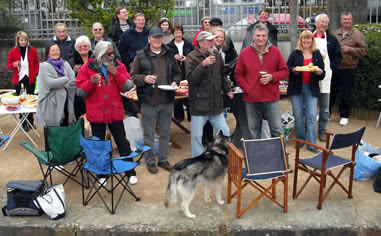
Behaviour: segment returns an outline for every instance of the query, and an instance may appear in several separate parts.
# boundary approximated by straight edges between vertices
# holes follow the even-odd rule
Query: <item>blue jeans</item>
[[[296,138],[310,142],[316,144],[316,135],[317,129],[316,125],[317,105],[317,97],[313,97],[310,84],[303,84],[302,94],[298,95],[291,96],[291,100],[294,118],[295,118],[295,130]]]
[[[318,130],[319,132],[323,132],[327,130],[327,126],[330,115],[329,109],[330,99],[330,94],[328,93],[320,93],[319,96],[319,113]]]
[[[221,130],[225,136],[230,136],[230,130],[227,124],[224,116],[223,113],[221,113],[217,115],[201,116],[193,116],[192,114],[191,121],[191,145],[192,157],[194,157],[198,156],[202,154],[204,150],[202,143],[203,128],[208,119],[217,133],[218,134]]]
[[[282,133],[281,123],[280,104],[278,100],[273,102],[263,102],[251,103],[245,102],[247,116],[249,131],[252,139],[261,139],[262,121],[265,114],[269,125],[271,137],[279,137]]]

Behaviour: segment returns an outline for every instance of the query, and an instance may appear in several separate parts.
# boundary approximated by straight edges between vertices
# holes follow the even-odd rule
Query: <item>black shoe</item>
[[[147,164],[147,168],[148,170],[151,174],[155,174],[158,173],[158,170],[155,164]]]
[[[163,161],[165,162],[160,162],[158,163],[158,167],[160,167],[168,171],[170,171],[172,169],[172,165],[167,161]]]
[[[22,128],[27,132],[29,132],[29,127],[27,123],[28,122],[24,122],[22,125]]]

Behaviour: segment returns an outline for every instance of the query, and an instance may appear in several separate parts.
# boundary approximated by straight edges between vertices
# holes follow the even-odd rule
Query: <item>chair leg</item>
[[[319,197],[318,202],[317,209],[321,210],[322,209],[323,197],[324,188],[326,180],[326,174],[322,172],[320,176],[320,180]]]
[[[294,176],[293,190],[293,194],[292,196],[294,200],[296,198],[297,186],[298,170],[298,165],[299,164],[295,163]]]
[[[228,182],[227,197],[227,204],[230,204],[231,202],[231,197],[232,185],[231,180],[232,182],[230,174],[228,174]]]
[[[353,182],[354,169],[354,165],[352,164],[350,168],[349,184],[348,193],[348,198],[351,199],[353,198],[352,192]]]
[[[237,187],[237,202],[236,217],[239,218],[240,218],[241,214],[241,190],[242,192],[241,186],[242,184],[241,183],[243,182],[239,181]]]
[[[272,183],[273,185],[271,193],[272,191],[272,198],[275,199],[276,199],[276,185],[274,185],[275,181],[275,179],[272,179]]]
[[[284,213],[287,213],[288,209],[288,175],[286,175],[283,180],[284,184]]]

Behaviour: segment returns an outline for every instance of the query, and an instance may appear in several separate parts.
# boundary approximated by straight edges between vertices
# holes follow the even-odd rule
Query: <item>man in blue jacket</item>
[[[135,28],[128,29],[122,36],[119,46],[119,51],[122,57],[122,61],[126,66],[129,72],[131,67],[137,51],[142,49],[146,46],[148,42],[148,38],[149,30],[145,26],[145,16],[141,13],[137,13],[134,18]]]
[[[48,40],[46,44],[47,45],[54,43],[58,44],[58,45],[60,49],[62,58],[66,61],[74,56],[75,49],[74,47],[75,43],[75,39],[72,39],[67,33],[67,29],[66,24],[62,23],[57,23],[55,26],[55,30],[56,34],[53,38],[52,40]]]

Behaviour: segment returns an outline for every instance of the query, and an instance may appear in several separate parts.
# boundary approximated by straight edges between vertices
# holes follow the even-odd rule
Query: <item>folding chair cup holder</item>
[[[228,191],[227,202],[230,203],[233,197],[237,197],[237,202],[236,217],[239,218],[252,207],[258,203],[263,197],[266,197],[282,208],[284,213],[287,213],[288,203],[288,159],[285,150],[283,136],[277,138],[253,140],[243,140],[243,154],[233,143],[229,143],[228,183]],[[251,186],[260,192],[259,196],[250,202],[246,208],[241,209],[242,197],[242,190],[247,186]],[[283,182],[283,202],[276,200],[276,185]],[[264,180],[271,180],[271,184],[268,186],[264,185],[268,183],[259,183]],[[236,192],[232,192],[232,187],[233,183],[236,188]]]
[[[112,145],[110,140],[100,140],[94,137],[91,139],[87,139],[81,136],[80,141],[81,145],[86,156],[86,161],[81,169],[82,175],[82,201],[85,206],[92,200],[95,195],[98,195],[110,214],[114,214],[125,192],[127,192],[137,201],[141,200],[136,195],[129,185],[129,180],[134,170],[140,163],[140,161],[144,152],[151,150],[151,148],[145,146],[140,150],[133,152],[127,157],[112,158]],[[119,186],[123,187],[116,202],[114,200],[114,192]],[[105,198],[100,192],[110,194],[110,203],[108,204]],[[89,183],[89,189],[85,192],[85,183]],[[111,182],[111,186],[107,187],[106,181]],[[138,160],[132,161],[133,157],[138,157]],[[106,178],[105,182],[99,180],[102,178]]]
[[[342,188],[349,198],[353,198],[352,191],[355,160],[355,154],[365,130],[365,126],[356,132],[345,134],[339,134],[327,133],[326,147],[322,147],[302,140],[295,140],[297,144],[296,147],[296,152],[294,176],[293,198],[296,199],[305,188],[312,178],[319,183],[319,193],[317,209],[322,209],[322,205],[329,193],[336,184]],[[301,159],[300,155],[300,144],[304,144],[312,146],[322,151],[313,157]],[[333,151],[337,149],[347,148],[345,147],[352,147],[351,155],[350,159],[345,158],[335,155]],[[298,192],[297,183],[299,170],[308,173],[308,177]],[[339,181],[344,171],[349,168],[350,171],[348,187],[345,187],[343,183]],[[332,177],[332,183],[327,188],[327,176]],[[341,168],[336,175],[330,170],[341,167]],[[333,139],[331,144],[329,143],[332,135]]]
[[[67,177],[63,184],[66,184],[70,179],[81,185],[83,183],[75,178],[84,162],[84,156],[81,151],[80,141],[80,137],[83,131],[83,120],[81,119],[71,125],[66,127],[44,127],[45,151],[40,151],[34,148],[31,143],[23,140],[20,144],[27,150],[34,154],[38,161],[43,176],[43,180],[48,184],[48,179],[50,180],[50,184],[53,185],[53,173],[57,172],[62,174]],[[75,165],[70,172],[66,166],[70,163],[76,164]]]

